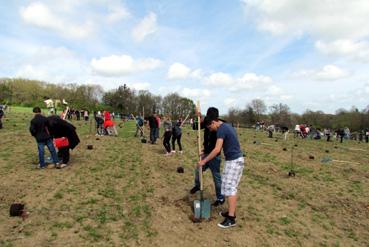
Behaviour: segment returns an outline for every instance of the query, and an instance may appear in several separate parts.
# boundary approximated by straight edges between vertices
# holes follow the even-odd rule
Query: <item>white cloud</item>
[[[231,75],[221,72],[216,72],[218,73],[214,73],[207,77],[205,81],[205,84],[209,85],[218,86],[229,86],[233,84],[234,82],[234,80]]]
[[[76,82],[80,81],[82,75],[86,75],[88,71],[86,63],[70,50],[64,47],[57,47],[41,46],[43,47],[32,48],[14,68],[14,76],[51,82]]]
[[[291,34],[299,35],[303,33],[308,33],[320,39],[340,39],[349,37],[355,39],[363,38],[369,36],[369,5],[367,0],[343,1],[321,0],[285,0],[281,1],[261,0],[241,0],[247,15],[256,21],[258,28],[275,34]]]
[[[273,85],[267,88],[267,94],[274,96],[277,95],[281,95],[281,94],[283,91],[280,87]]]
[[[314,77],[318,80],[336,80],[341,79],[348,76],[349,74],[348,72],[336,66],[332,65],[325,65],[321,70],[317,71]]]
[[[208,89],[190,88],[183,88],[180,92],[181,95],[185,97],[191,98],[208,97],[212,94],[211,93]]]
[[[146,16],[134,27],[132,31],[132,35],[133,39],[137,42],[140,42],[144,40],[147,36],[152,34],[156,32],[157,30],[157,18],[155,13],[151,12]]]
[[[369,42],[365,41],[354,41],[346,39],[342,39],[331,42],[317,41],[314,46],[322,53],[328,55],[337,56],[341,56],[346,57],[355,61],[364,62],[369,62]]]
[[[202,80],[204,76],[203,73],[204,72],[200,69],[196,69],[194,70],[181,63],[173,63],[169,68],[167,75],[167,79],[172,80],[178,80],[193,79]]]
[[[109,13],[107,17],[106,17],[109,23],[113,23],[121,20],[130,17],[131,14],[129,12],[121,3],[113,3],[108,6]]]
[[[325,54],[345,57],[357,62],[369,62],[369,42],[367,41],[369,36],[369,2],[366,0],[344,1],[324,0],[285,0],[281,1],[261,0],[241,0],[247,16],[256,23],[258,29],[275,35],[297,37],[306,34],[316,40],[315,46],[319,52]]]
[[[100,75],[105,76],[121,76],[131,74],[136,72],[155,69],[161,65],[161,61],[157,59],[149,58],[134,60],[131,56],[127,55],[113,55],[106,57],[102,57],[98,59],[94,58],[92,59],[90,64],[94,72]]]
[[[191,69],[184,65],[180,63],[175,63],[170,66],[167,77],[170,80],[177,80],[186,79],[189,77],[191,70]]]
[[[221,72],[217,72],[209,75],[205,80],[205,84],[208,85],[223,87],[227,87],[230,91],[234,91],[254,89],[259,89],[264,88],[273,82],[272,78],[262,75],[257,75],[253,73],[245,73],[242,77],[236,78],[226,73]]]
[[[46,5],[40,2],[35,2],[30,4],[26,7],[22,7],[20,11],[20,15],[25,23],[41,28],[52,30],[63,35],[64,36],[70,38],[85,38],[90,36],[94,31],[94,27],[91,21],[87,21],[83,24],[71,23],[68,19],[64,19],[52,10]]]
[[[235,85],[233,85],[232,90],[252,89],[261,88],[267,86],[273,82],[272,78],[268,76],[261,75],[257,75],[253,73],[245,73],[241,78],[237,79]]]
[[[332,81],[341,79],[349,76],[350,74],[349,72],[334,65],[325,65],[324,67],[317,70],[302,70],[297,72],[293,74],[294,77],[306,79],[310,79],[320,81]]]
[[[130,88],[134,89],[138,91],[143,90],[148,90],[150,87],[150,83],[146,82],[141,82],[143,83],[138,82],[136,83],[127,83],[127,86]]]

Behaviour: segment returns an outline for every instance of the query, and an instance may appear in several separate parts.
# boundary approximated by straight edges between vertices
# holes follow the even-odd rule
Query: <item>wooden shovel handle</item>
[[[197,105],[196,109],[198,126],[197,136],[198,144],[198,149],[199,161],[201,161],[201,135],[200,137],[201,131],[201,125],[200,120],[201,122],[201,115],[200,117],[201,112],[200,107],[200,101],[197,101]],[[202,171],[202,167],[200,166],[198,167],[199,171],[200,189],[201,192],[203,189],[203,182]]]

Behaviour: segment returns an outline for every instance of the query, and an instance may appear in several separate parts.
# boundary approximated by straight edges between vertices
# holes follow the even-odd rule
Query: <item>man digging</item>
[[[220,170],[221,160],[220,151],[215,157],[207,162],[202,168],[203,172],[209,168],[212,174],[214,183],[216,195],[216,201],[211,205],[216,207],[223,204],[225,201],[224,197],[221,192],[221,183],[222,183]],[[204,149],[203,150],[202,159],[209,155],[214,148],[215,148],[217,139],[217,135],[216,131],[210,131],[204,124],[204,122],[201,123],[201,128],[204,128],[204,140],[203,145]],[[195,179],[195,183],[194,187],[190,191],[190,193],[193,194],[200,190],[199,172],[196,168]],[[217,109],[212,107],[207,110],[207,115],[213,115],[217,118],[219,117],[219,113]]]
[[[240,147],[236,132],[232,126],[219,120],[218,117],[212,114],[207,114],[204,125],[212,131],[217,131],[217,139],[215,148],[211,152],[210,154],[197,163],[201,167],[214,158],[223,148],[225,159],[225,163],[222,178],[222,183],[221,190],[222,194],[226,196],[228,200],[228,212],[221,212],[220,215],[224,217],[224,220],[217,225],[221,228],[229,228],[236,225],[236,219],[237,189],[239,183],[242,176],[244,165],[244,159]]]

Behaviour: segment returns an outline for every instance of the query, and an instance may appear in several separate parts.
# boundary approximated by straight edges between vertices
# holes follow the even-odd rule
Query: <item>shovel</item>
[[[200,200],[195,200],[193,205],[194,209],[194,218],[198,220],[204,219],[208,220],[210,218],[211,212],[210,199],[205,199],[204,201],[203,194],[203,184],[202,167],[198,167],[199,172],[200,188]],[[200,127],[201,129],[200,122],[200,103],[198,100],[197,104],[198,122],[198,135],[197,133],[198,139],[198,144],[199,158],[201,161],[201,140],[200,133],[201,135]]]

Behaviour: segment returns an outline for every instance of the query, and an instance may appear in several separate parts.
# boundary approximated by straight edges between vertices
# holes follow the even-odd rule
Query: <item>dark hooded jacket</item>
[[[46,117],[40,114],[36,114],[32,120],[31,121],[30,127],[29,129],[32,135],[33,136],[34,136],[37,142],[45,142],[51,138],[51,137],[49,133],[49,125]]]
[[[48,123],[48,127],[50,135],[54,138],[67,137],[68,139],[69,144],[69,148],[73,149],[77,146],[80,141],[80,140],[76,132],[76,128],[70,123],[64,120],[57,116],[49,116],[48,118],[47,116]]]

